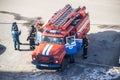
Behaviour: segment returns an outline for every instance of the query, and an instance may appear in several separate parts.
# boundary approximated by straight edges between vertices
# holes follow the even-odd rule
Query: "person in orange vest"
[[[37,39],[36,37],[37,41],[37,45],[39,45],[41,41],[41,35],[44,30],[45,29],[41,28],[37,31],[37,37],[36,35]]]
[[[42,26],[44,24],[42,23],[41,22],[39,18],[36,22],[36,29],[37,33],[36,33],[37,45],[39,45],[41,41],[41,35],[44,30]]]
[[[36,28],[36,32],[37,31],[41,30],[39,29],[42,28],[42,24],[43,25],[40,20],[41,19],[38,19],[35,24]]]

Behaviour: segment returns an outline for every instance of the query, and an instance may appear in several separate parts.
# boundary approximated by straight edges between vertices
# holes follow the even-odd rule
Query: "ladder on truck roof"
[[[50,21],[52,22],[50,23],[54,23],[52,25],[56,27],[58,27],[64,24],[67,20],[67,18],[66,18],[73,10],[73,9],[70,5],[66,5],[63,9],[58,12]]]
[[[71,8],[69,8],[57,21],[52,25],[57,27],[64,24],[67,20],[67,18],[66,17],[74,10]]]

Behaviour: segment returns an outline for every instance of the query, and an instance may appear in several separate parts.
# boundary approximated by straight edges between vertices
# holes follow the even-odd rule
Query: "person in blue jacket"
[[[18,27],[16,22],[13,22],[11,30],[13,40],[14,44],[14,49],[16,50],[20,50],[20,45],[19,36],[21,32],[21,31],[18,30]]]

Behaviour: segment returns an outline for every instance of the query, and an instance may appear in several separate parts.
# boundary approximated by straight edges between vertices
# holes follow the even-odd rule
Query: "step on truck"
[[[65,61],[65,57],[71,55],[73,55],[77,53],[77,51],[82,50],[82,40],[87,34],[90,29],[90,24],[89,15],[90,14],[86,13],[86,8],[85,6],[76,8],[72,8],[71,5],[67,4],[63,9],[61,9],[55,13],[53,15],[47,22],[43,27],[44,27],[44,30],[41,35],[40,40],[41,38],[40,43],[35,49],[32,53],[32,64],[37,65],[35,66],[41,68],[58,69],[63,68],[64,64],[66,63]],[[70,61],[72,61],[71,59]]]

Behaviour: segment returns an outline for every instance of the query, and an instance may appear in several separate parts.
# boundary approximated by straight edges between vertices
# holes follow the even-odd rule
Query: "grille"
[[[49,63],[49,57],[47,56],[41,56],[40,58],[40,62],[43,63]]]
[[[46,56],[38,54],[36,58],[38,63],[50,63],[51,61],[51,57],[53,62],[54,61],[52,56]]]

